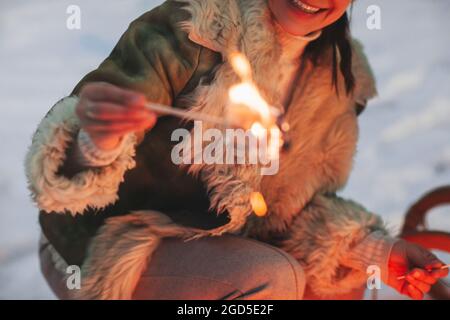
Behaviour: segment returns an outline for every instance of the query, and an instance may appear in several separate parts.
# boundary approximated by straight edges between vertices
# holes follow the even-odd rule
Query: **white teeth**
[[[319,9],[321,8],[314,7],[302,2],[303,1],[297,0],[290,0],[291,3],[301,10],[307,13],[312,14],[316,13],[321,10]]]

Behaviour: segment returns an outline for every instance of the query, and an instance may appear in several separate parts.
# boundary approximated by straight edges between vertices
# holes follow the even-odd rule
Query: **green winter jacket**
[[[223,93],[220,84],[226,83],[229,64],[222,58],[231,42],[244,40],[262,91],[270,93],[277,72],[282,72],[285,65],[279,65],[272,51],[273,39],[270,22],[265,25],[266,1],[218,0],[189,0],[190,11],[183,10],[179,2],[170,0],[134,21],[105,61],[95,70],[84,77],[72,92],[72,96],[57,103],[39,125],[27,158],[27,174],[31,192],[40,209],[39,221],[44,235],[68,265],[81,265],[89,255],[88,247],[107,218],[124,215],[136,210],[153,210],[163,212],[178,224],[209,230],[226,224],[229,220],[227,212],[217,215],[209,210],[213,197],[224,193],[228,204],[240,206],[238,192],[227,192],[236,185],[234,180],[217,180],[214,169],[206,182],[187,172],[187,168],[175,165],[171,160],[171,133],[180,126],[188,129],[193,125],[172,117],[162,117],[150,131],[137,137],[137,147],[129,148],[108,168],[91,168],[72,177],[65,164],[80,126],[74,111],[80,89],[88,82],[103,81],[141,92],[151,101],[180,108],[192,108],[186,97],[202,84],[210,96]],[[356,115],[367,100],[375,95],[374,81],[360,46],[353,42],[356,88],[353,96],[337,95],[330,83],[330,62],[326,53],[317,66],[309,62],[299,76],[286,116],[290,117],[293,140],[292,149],[281,157],[279,174],[262,178],[259,187],[266,198],[271,212],[263,219],[249,218],[246,227],[258,238],[269,230],[281,233],[292,241],[280,246],[304,264],[309,281],[325,294],[343,288],[352,289],[365,281],[365,272],[355,257],[348,265],[351,248],[374,231],[385,232],[381,219],[354,203],[335,196],[335,192],[344,185],[350,172],[358,134]],[[342,266],[351,268],[344,278],[339,277]],[[258,59],[262,51],[275,60]],[[189,29],[185,21],[196,14]],[[208,193],[212,186],[222,191]],[[382,254],[380,264],[385,264],[386,255]],[[265,71],[268,66],[272,68],[272,74]]]
[[[89,209],[81,215],[74,216],[70,213],[50,214],[41,210],[39,218],[43,233],[56,249],[69,264],[81,265],[84,259],[89,241],[107,217],[124,214],[133,210],[150,209],[163,211],[174,220],[183,224],[207,229],[219,226],[228,221],[226,213],[218,217],[208,212],[209,202],[204,186],[196,179],[172,163],[170,156],[171,151],[170,134],[175,129],[187,125],[172,117],[164,117],[159,119],[156,126],[145,135],[136,152],[136,167],[126,172],[124,180],[119,189],[119,201],[103,209]],[[177,98],[190,92],[202,81],[208,81],[215,66],[221,63],[221,56],[217,53],[191,42],[176,24],[186,18],[187,12],[179,9],[181,4],[169,1],[151,11],[146,13],[130,24],[129,28],[121,38],[107,59],[95,70],[86,75],[73,90],[72,95],[77,95],[84,84],[97,81],[107,82],[144,93],[149,101],[182,108],[184,103]],[[65,174],[62,167],[61,174]]]

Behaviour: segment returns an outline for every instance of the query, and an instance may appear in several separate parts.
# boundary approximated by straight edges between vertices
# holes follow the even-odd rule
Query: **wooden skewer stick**
[[[148,109],[157,113],[161,115],[169,115],[184,119],[194,120],[198,120],[207,122],[219,125],[227,126],[229,125],[228,121],[222,118],[208,115],[200,112],[189,112],[185,110],[172,107],[160,104],[153,103],[149,103],[144,106]]]
[[[208,115],[201,112],[189,111],[183,110],[185,109],[174,108],[166,105],[154,103],[148,103],[144,105],[147,109],[152,111],[160,115],[169,115],[177,117],[183,119],[204,121],[209,123],[218,125],[225,128],[234,127],[238,128],[239,127],[246,129],[246,125],[248,125],[248,121],[242,121],[242,118],[238,117],[232,117],[234,118],[227,117],[223,118],[215,116]],[[289,145],[290,146],[288,133],[289,129],[289,125],[285,122],[277,125],[284,137],[283,141],[282,149],[285,150],[289,149]],[[280,111],[272,106],[270,112],[274,117],[279,119],[280,115]]]
[[[450,264],[447,264],[440,267],[440,268],[428,270],[428,271],[437,270],[449,269],[450,268]],[[397,277],[397,280],[402,280],[406,278],[406,275],[402,276]]]
[[[205,121],[206,122],[223,126],[238,125],[238,123],[235,123],[229,119],[225,119],[220,117],[208,115],[201,112],[189,111],[183,109],[171,107],[166,105],[154,103],[147,103],[145,106],[147,109],[161,115],[169,115],[184,119]],[[273,117],[277,117],[280,115],[280,111],[272,106],[270,110]]]

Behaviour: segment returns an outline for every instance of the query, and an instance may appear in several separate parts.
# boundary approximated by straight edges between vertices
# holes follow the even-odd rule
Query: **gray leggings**
[[[169,300],[196,299],[221,300],[226,299],[281,299],[298,300],[302,299],[305,288],[305,277],[302,268],[294,258],[285,252],[273,246],[254,240],[231,235],[226,235],[219,237],[203,238],[198,240],[186,242],[173,238],[164,239],[155,252],[135,291],[133,299],[143,299],[150,300],[165,299]],[[42,271],[50,286],[58,298],[64,299],[68,297],[68,290],[65,285],[64,276],[54,264],[49,248],[48,243],[46,247],[42,246],[40,255]]]

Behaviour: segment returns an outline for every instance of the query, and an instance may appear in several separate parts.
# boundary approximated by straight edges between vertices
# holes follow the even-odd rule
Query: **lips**
[[[291,5],[305,13],[310,14],[316,14],[326,9],[321,8],[313,6],[310,5],[302,1],[298,0],[289,0],[289,2]]]

